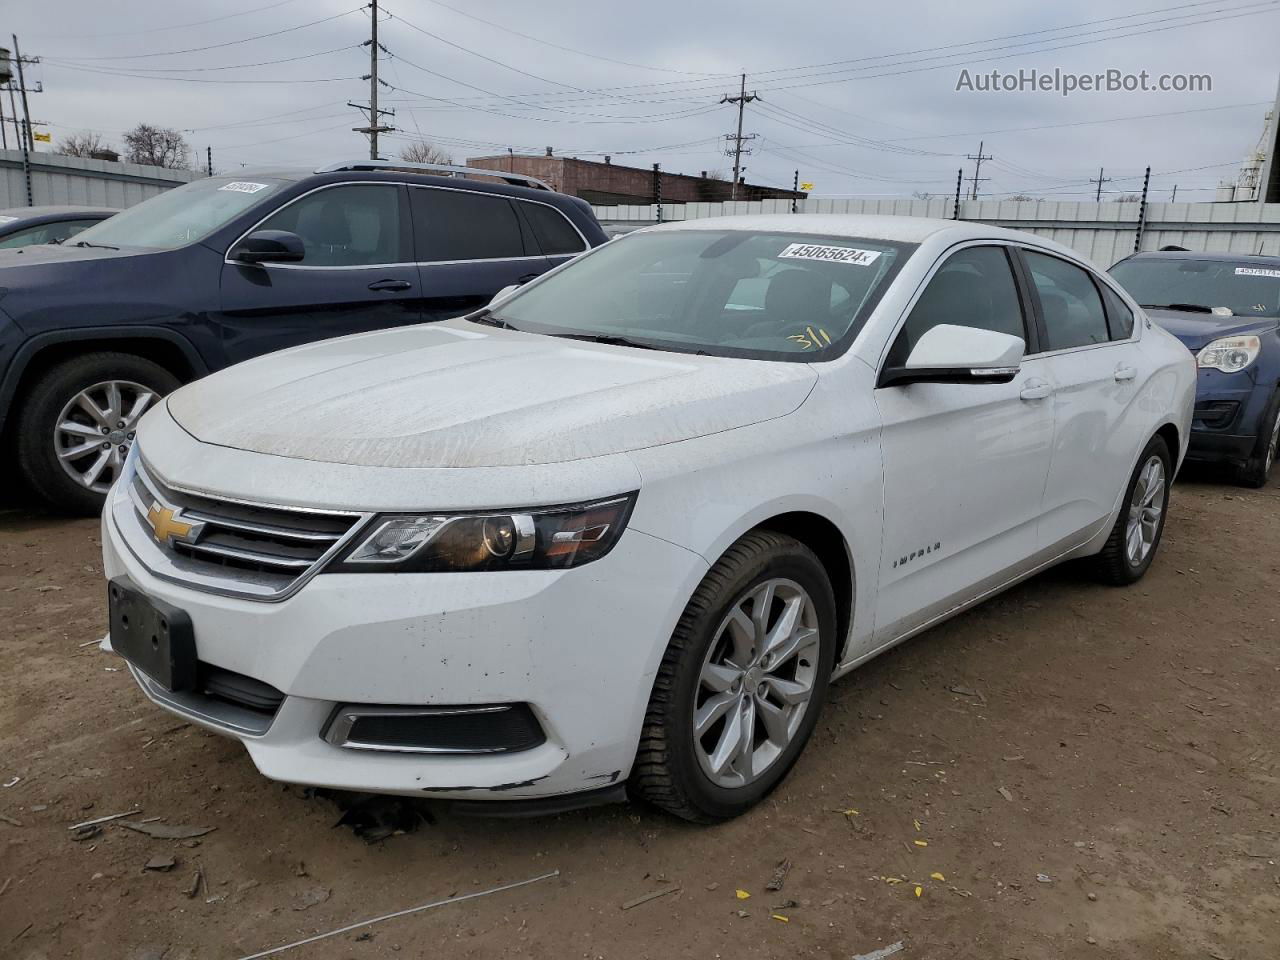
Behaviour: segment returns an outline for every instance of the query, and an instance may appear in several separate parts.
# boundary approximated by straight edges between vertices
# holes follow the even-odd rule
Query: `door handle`
[[[402,291],[410,289],[412,285],[409,281],[404,280],[386,279],[375,281],[368,285],[369,291],[386,292],[391,292]]]
[[[1115,369],[1114,378],[1117,382],[1132,380],[1137,376],[1137,368],[1127,364],[1121,364]]]
[[[1020,398],[1024,400],[1039,400],[1049,397],[1053,391],[1052,385],[1043,380],[1033,378],[1025,382],[1020,391]]]

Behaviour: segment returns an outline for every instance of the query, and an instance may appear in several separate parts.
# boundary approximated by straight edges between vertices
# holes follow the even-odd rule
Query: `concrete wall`
[[[57,204],[98,205],[110,207],[127,207],[172,188],[203,177],[204,173],[188,170],[172,170],[158,167],[33,152],[30,156],[32,204],[36,205]],[[29,204],[21,150],[0,150],[0,208],[21,207]]]
[[[1027,231],[1060,242],[1105,268],[1134,251],[1139,203],[1102,203],[1063,201],[963,201],[960,206],[961,218]],[[1141,248],[1148,251],[1172,244],[1199,251],[1258,253],[1280,256],[1280,203],[1149,203]],[[797,202],[798,213],[881,214],[951,218],[954,202],[948,199],[922,200],[838,200],[808,199]],[[663,204],[663,221],[730,215],[791,212],[791,201],[768,200],[757,202]],[[595,206],[596,216],[605,224],[638,227],[654,223],[658,216],[653,204],[634,206]]]

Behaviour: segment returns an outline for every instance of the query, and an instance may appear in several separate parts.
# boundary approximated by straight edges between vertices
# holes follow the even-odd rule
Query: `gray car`
[[[83,230],[119,212],[116,208],[66,205],[49,205],[0,209],[0,248],[14,248],[23,246],[62,242]]]

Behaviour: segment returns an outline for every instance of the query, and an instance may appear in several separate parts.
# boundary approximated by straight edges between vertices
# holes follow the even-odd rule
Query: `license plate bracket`
[[[196,687],[198,662],[192,623],[186,612],[161,600],[147,596],[125,577],[117,577],[108,584],[109,628],[112,648],[132,665],[169,691],[191,690]]]

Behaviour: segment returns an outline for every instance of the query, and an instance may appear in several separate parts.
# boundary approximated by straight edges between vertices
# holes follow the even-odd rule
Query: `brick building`
[[[658,187],[663,202],[709,202],[730,200],[732,185],[728,180],[708,177],[705,171],[699,176],[659,172],[652,169],[613,164],[608,156],[601,162],[555,156],[549,147],[546,156],[509,154],[467,158],[468,166],[513,172],[540,179],[559,191],[580,197],[594,204],[647,204],[655,201]],[[737,200],[805,199],[807,193],[747,183],[739,184]]]

